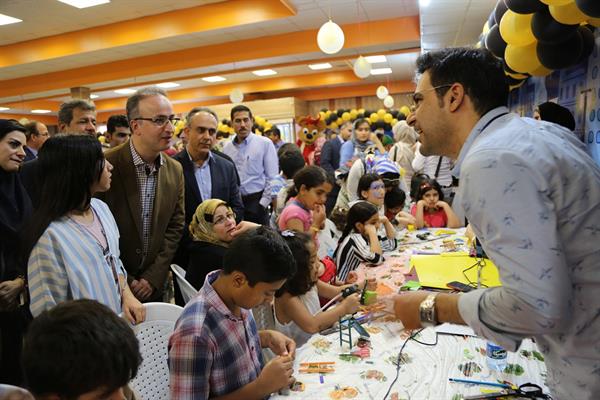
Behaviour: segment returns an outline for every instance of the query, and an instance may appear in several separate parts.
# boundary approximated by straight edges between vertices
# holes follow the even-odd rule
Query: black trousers
[[[267,226],[269,226],[269,216],[267,208],[263,207],[260,203],[260,199],[262,198],[263,191],[251,194],[242,197],[242,201],[244,206],[244,220],[256,223]]]

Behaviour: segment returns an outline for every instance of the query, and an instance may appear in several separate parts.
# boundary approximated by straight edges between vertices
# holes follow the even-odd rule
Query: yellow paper
[[[447,283],[456,281],[468,284],[477,282],[477,266],[470,269],[463,274],[463,271],[476,263],[478,259],[467,256],[454,256],[450,257],[442,255],[412,255],[410,264],[415,267],[421,286],[448,289]],[[481,282],[483,287],[501,286],[498,270],[491,260],[483,259],[485,264],[481,270]]]

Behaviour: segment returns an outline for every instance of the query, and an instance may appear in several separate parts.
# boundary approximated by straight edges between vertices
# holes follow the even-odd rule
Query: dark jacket
[[[222,268],[223,258],[227,248],[212,243],[196,241],[192,241],[188,247],[189,260],[187,265],[185,278],[194,288],[199,289],[203,286],[206,276],[210,272]]]
[[[320,166],[331,176],[333,176],[336,169],[338,169],[340,158],[340,151],[342,144],[339,138],[336,137],[327,141],[323,146],[321,152],[321,159]]]

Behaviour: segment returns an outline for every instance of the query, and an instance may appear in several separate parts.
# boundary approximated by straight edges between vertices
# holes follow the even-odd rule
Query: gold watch
[[[435,307],[435,300],[438,293],[430,293],[421,303],[419,307],[420,320],[422,327],[427,328],[436,326],[438,322]]]

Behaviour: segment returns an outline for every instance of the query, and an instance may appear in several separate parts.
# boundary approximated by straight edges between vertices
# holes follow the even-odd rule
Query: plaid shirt
[[[193,399],[198,400],[221,396],[232,392],[256,380],[262,369],[263,361],[257,328],[250,310],[241,309],[241,317],[235,317],[213,288],[212,283],[219,277],[220,271],[214,271],[209,274],[198,295],[189,302],[177,322],[174,332],[170,338],[169,343],[170,393],[172,400]]]
[[[134,148],[132,139],[130,142],[130,148],[133,159],[140,198],[140,202],[142,210],[143,242],[143,255],[146,256],[149,247],[152,224],[153,208],[158,177],[158,170],[160,166],[164,164],[163,156],[161,152],[158,159],[155,163],[149,164],[144,161]]]

